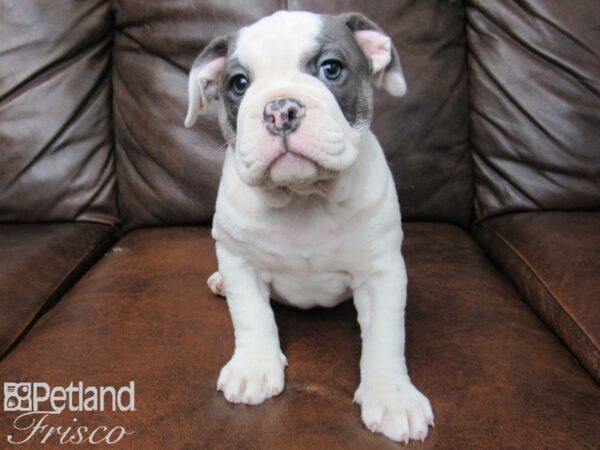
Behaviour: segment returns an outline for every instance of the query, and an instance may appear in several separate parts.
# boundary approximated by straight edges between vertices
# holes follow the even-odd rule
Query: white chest
[[[316,306],[329,307],[335,306],[341,302],[350,298],[351,294],[350,288],[352,277],[348,272],[342,271],[312,272],[303,272],[297,273],[266,271],[260,273],[261,278],[270,285],[271,298],[280,302],[302,308],[308,308]]]

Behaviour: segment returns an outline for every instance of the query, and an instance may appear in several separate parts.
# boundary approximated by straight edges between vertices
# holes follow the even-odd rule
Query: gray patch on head
[[[371,121],[373,109],[373,92],[370,80],[371,70],[371,62],[362,51],[354,38],[352,30],[346,25],[345,16],[321,15],[321,29],[317,38],[318,49],[306,57],[306,70],[318,77],[321,63],[328,59],[337,59],[344,65],[344,76],[336,81],[330,81],[322,80],[334,96],[341,110],[349,124],[353,126],[361,126],[368,125]]]
[[[226,63],[219,83],[218,96],[222,101],[219,116],[220,127],[225,138],[228,142],[232,142],[236,140],[237,126],[237,118],[240,104],[243,97],[237,97],[230,92],[228,83],[231,77],[233,71],[241,67],[238,60],[231,56],[235,53],[237,42],[238,34],[227,36]]]
[[[229,143],[235,140],[236,130],[236,122],[239,103],[234,101],[227,95],[226,87],[227,72],[235,62],[230,56],[234,53],[237,40],[237,34],[213,38],[202,51],[193,63],[192,68],[205,64],[208,60],[212,60],[219,57],[226,57],[226,65],[220,80],[216,88],[212,87],[210,92],[206,91],[205,94],[212,99],[222,99],[219,116],[219,121],[222,132],[225,138]]]
[[[344,79],[340,83],[323,81],[335,98],[349,125],[360,127],[369,125],[373,111],[373,91],[370,79],[372,68],[371,62],[362,51],[354,38],[353,32],[361,30],[374,30],[381,31],[377,25],[361,14],[355,13],[338,15],[321,15],[321,28],[317,39],[318,49],[307,54],[301,63],[303,70],[319,77],[319,64],[328,58],[339,59],[345,67]],[[219,53],[227,57],[226,64],[219,84],[217,96],[222,99],[219,117],[222,131],[228,142],[236,140],[238,111],[244,96],[235,96],[229,88],[229,81],[233,70],[241,68],[239,61],[232,57],[237,43],[238,35],[236,34],[213,40],[196,61],[195,65],[209,48],[212,55]],[[392,60],[386,70],[400,64],[395,48],[392,53]],[[244,68],[246,74],[251,82],[251,74]]]

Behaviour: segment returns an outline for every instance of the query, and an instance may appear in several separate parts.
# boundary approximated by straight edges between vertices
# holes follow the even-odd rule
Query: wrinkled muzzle
[[[236,168],[243,181],[250,185],[269,187],[278,186],[305,187],[317,182],[335,178],[350,167],[357,160],[360,132],[349,125],[331,92],[307,76],[301,83],[279,83],[269,80],[251,85],[241,104],[237,121],[237,141],[235,146]]]

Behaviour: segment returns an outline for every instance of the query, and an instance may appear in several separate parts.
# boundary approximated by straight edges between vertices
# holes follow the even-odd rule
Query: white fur
[[[371,431],[379,432],[396,441],[423,440],[434,420],[429,401],[411,384],[404,357],[404,315],[407,277],[401,252],[402,234],[400,212],[393,180],[383,152],[375,136],[367,129],[350,127],[329,91],[319,80],[299,71],[298,59],[315,44],[320,24],[318,16],[305,13],[277,13],[241,31],[236,56],[254,75],[239,112],[237,143],[227,149],[212,231],[216,243],[219,271],[208,280],[213,293],[225,293],[235,330],[235,349],[233,357],[221,371],[217,386],[230,402],[256,404],[283,391],[286,360],[280,348],[277,329],[269,297],[302,308],[317,306],[331,307],[352,297],[357,308],[363,346],[360,364],[361,382],[354,399],[361,405],[363,421]],[[306,105],[306,117],[289,142],[295,156],[285,160],[280,156],[287,151],[265,128],[259,119],[265,102],[282,97],[294,97]],[[279,180],[273,180],[274,161],[279,164],[282,159]]]

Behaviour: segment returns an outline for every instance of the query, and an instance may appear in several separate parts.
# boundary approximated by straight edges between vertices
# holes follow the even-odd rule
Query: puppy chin
[[[274,161],[270,168],[269,177],[273,185],[285,187],[303,187],[314,183],[318,178],[318,168],[315,162],[295,153],[287,152]]]

